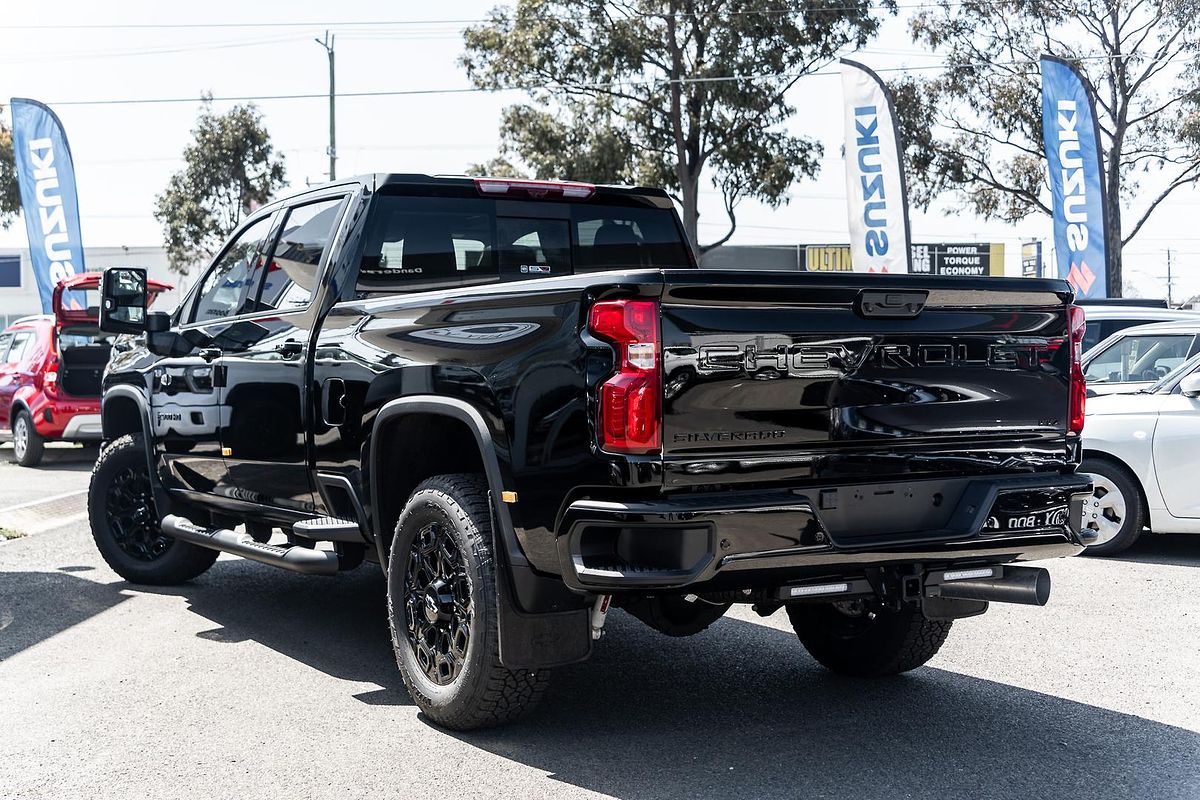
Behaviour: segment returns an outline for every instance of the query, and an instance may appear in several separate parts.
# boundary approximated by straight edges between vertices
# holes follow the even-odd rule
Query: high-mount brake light
[[[1068,307],[1068,331],[1070,342],[1070,385],[1069,420],[1068,429],[1070,433],[1081,434],[1084,428],[1086,396],[1086,381],[1082,366],[1082,350],[1085,331],[1085,313],[1083,307],[1072,305]]]
[[[474,179],[477,190],[482,194],[491,195],[508,195],[523,194],[539,199],[547,197],[576,200],[587,200],[595,193],[596,188],[593,184],[564,181],[539,181],[535,180],[479,177]]]
[[[629,454],[647,454],[660,452],[661,446],[661,400],[662,384],[659,363],[660,341],[657,301],[649,300],[616,300],[598,302],[590,308],[589,329],[596,337],[615,344],[617,351],[616,372],[601,385],[599,394],[598,427],[601,448],[606,451]]]

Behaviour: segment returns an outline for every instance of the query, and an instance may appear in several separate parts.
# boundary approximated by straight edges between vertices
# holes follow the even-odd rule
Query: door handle
[[[285,357],[290,358],[299,355],[303,349],[303,343],[292,339],[288,339],[275,345],[275,351]]]
[[[207,347],[199,349],[199,356],[207,362],[211,362],[222,355],[222,349],[215,347]]]
[[[321,393],[321,413],[324,423],[331,427],[336,427],[345,423],[347,415],[346,402],[346,386],[344,380],[340,378],[330,378],[323,381]]]

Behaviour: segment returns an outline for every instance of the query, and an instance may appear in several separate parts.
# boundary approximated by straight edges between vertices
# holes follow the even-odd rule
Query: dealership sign
[[[1079,297],[1107,297],[1108,226],[1105,212],[1106,194],[1097,120],[1090,88],[1078,71],[1066,61],[1050,56],[1041,56],[1043,138],[1053,205],[1053,221],[1057,275],[1070,283]]]
[[[85,270],[73,163],[63,128],[56,115],[46,106],[33,100],[14,98],[11,103],[13,148],[22,206],[28,236],[32,268],[39,292],[43,313],[51,310],[53,291],[57,283]],[[67,292],[62,301],[67,308],[82,308],[83,294]]]
[[[911,246],[912,273],[945,276],[1004,276],[1004,243],[936,243],[932,244],[915,244]],[[854,270],[852,250],[848,245],[804,245],[804,270],[814,272]]]

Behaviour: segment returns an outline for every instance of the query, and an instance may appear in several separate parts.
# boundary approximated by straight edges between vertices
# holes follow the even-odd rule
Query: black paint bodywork
[[[323,514],[360,520],[364,545],[385,562],[392,525],[410,486],[397,485],[396,474],[419,475],[425,462],[480,464],[491,485],[496,522],[514,594],[525,612],[578,609],[592,592],[699,590],[765,586],[887,563],[1003,562],[1073,554],[1082,550],[1077,512],[1035,530],[990,531],[990,519],[1076,504],[1088,481],[1075,477],[1079,439],[1066,431],[1068,397],[1067,284],[1044,280],[698,270],[694,268],[612,271],[399,294],[363,290],[355,281],[374,198],[387,193],[444,197],[476,197],[471,181],[417,176],[375,176],[326,187],[298,199],[345,195],[342,218],[311,305],[300,311],[251,315],[172,330],[183,355],[155,356],[142,341],[116,354],[105,376],[105,436],[131,432],[131,418],[150,439],[160,498],[176,512],[282,526]],[[587,311],[596,300],[637,297],[660,302],[664,391],[663,454],[627,457],[601,451],[595,429],[597,388],[614,371],[614,348],[586,332]],[[670,207],[663,193],[601,188],[605,201]],[[406,447],[397,425],[421,415],[421,448]],[[512,200],[533,215],[553,203]],[[591,577],[577,569],[590,547]]]

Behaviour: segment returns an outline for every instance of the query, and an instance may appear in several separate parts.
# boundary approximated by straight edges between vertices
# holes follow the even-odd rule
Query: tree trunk
[[[1109,197],[1105,199],[1108,219],[1107,265],[1106,278],[1108,297],[1117,298],[1123,297],[1121,211],[1119,202],[1109,200],[1119,195],[1110,187],[1108,191]]]
[[[697,257],[701,254],[701,248],[698,237],[698,199],[699,181],[696,176],[691,175],[689,169],[680,170],[681,190],[680,194],[682,209],[682,220],[686,234]]]

